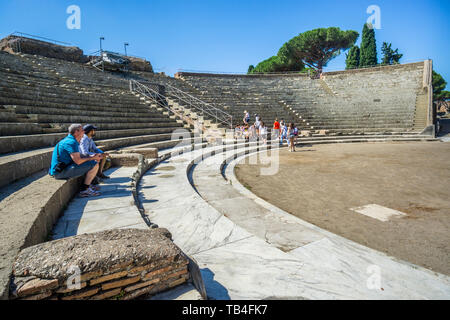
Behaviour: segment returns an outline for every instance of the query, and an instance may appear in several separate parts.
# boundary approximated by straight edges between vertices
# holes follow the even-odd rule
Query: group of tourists
[[[267,127],[260,117],[259,115],[255,114],[255,121],[253,124],[249,124],[250,117],[249,113],[245,110],[245,115],[243,120],[244,124],[236,126],[234,135],[237,140],[243,138],[247,141],[255,141],[259,138],[261,140],[266,144],[267,142],[267,137],[268,131]]]
[[[246,109],[244,112],[243,124],[235,127],[234,135],[235,139],[241,139],[243,138],[247,141],[254,141],[258,139],[262,140],[264,144],[267,144],[267,139],[268,131],[267,127],[258,114],[255,114],[255,122],[252,124],[249,123],[251,118],[249,113]],[[277,117],[273,123],[272,134],[272,140],[279,140],[281,146],[286,139],[289,148],[289,152],[295,152],[295,140],[299,134],[299,130],[294,123],[286,124],[283,119],[279,122]]]
[[[98,148],[93,140],[97,127],[90,124],[85,125],[84,127],[80,124],[71,124],[68,129],[69,133],[68,136],[61,140],[55,147],[52,156],[51,166],[49,170],[49,175],[58,180],[64,180],[85,176],[79,195],[82,197],[91,197],[100,195],[100,190],[99,183],[104,179],[110,178],[102,173],[106,162],[106,158],[109,154],[104,152]]]

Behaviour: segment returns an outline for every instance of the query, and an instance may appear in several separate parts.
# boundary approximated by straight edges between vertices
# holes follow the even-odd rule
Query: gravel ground
[[[263,176],[259,174],[260,165],[251,165],[242,161],[236,168],[236,174],[241,183],[261,198],[304,220],[359,243],[393,256],[450,276],[450,143],[438,142],[393,143],[328,144],[297,148],[297,152],[291,153],[284,149],[280,151],[280,167],[277,174],[270,176]],[[375,204],[406,213],[404,218],[392,218],[385,222],[355,212],[349,209],[364,206],[370,204]]]

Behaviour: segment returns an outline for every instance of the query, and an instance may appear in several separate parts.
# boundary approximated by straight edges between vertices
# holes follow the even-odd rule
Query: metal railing
[[[216,123],[218,123],[229,126],[231,130],[233,128],[232,115],[231,115],[220,109],[193,96],[179,89],[168,84],[165,84],[166,90],[167,93],[176,98],[181,100],[189,105],[189,106],[201,111],[203,117],[206,114],[215,119]]]
[[[68,43],[43,37],[35,35],[33,35],[21,32],[16,31],[6,36],[9,37],[15,37],[19,40],[15,43],[16,48],[16,52],[22,53],[21,43],[22,39],[22,38],[27,39],[35,40],[39,41],[43,41],[59,45],[64,45],[68,46],[72,44]]]
[[[16,31],[12,33],[7,36],[17,36],[21,37],[26,38],[37,40],[44,40],[47,42],[53,43],[56,44],[61,44],[70,46],[72,44],[70,43],[64,42],[56,40],[43,37],[35,35],[33,35],[21,32]]]
[[[151,88],[151,86],[155,86],[159,88],[160,85],[156,84],[149,84],[151,83],[144,84],[133,79],[129,79],[130,91],[132,92],[136,92],[154,101],[159,106],[164,108],[170,112],[173,113],[177,113],[169,107],[167,103],[166,97],[155,89]]]
[[[144,82],[146,83],[139,82],[133,79],[130,79],[130,90],[133,92],[137,92],[153,100],[160,106],[165,108],[170,112],[183,118],[180,113],[170,107],[167,103],[167,95],[169,94],[170,98],[178,100],[188,108],[192,109],[197,112],[204,118],[207,115],[216,120],[216,123],[229,126],[232,130],[233,124],[231,115],[187,93],[167,84],[164,85],[166,91],[166,95],[164,95],[150,87],[156,84]],[[184,117],[184,120],[188,122],[188,119]]]

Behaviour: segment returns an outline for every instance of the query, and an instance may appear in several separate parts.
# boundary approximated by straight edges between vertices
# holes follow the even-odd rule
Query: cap
[[[93,125],[89,124],[88,124],[84,126],[83,129],[86,134],[93,130],[97,130],[97,127]]]

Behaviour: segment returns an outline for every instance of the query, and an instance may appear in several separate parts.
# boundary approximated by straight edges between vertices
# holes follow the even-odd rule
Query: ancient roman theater
[[[113,52],[86,57],[80,49],[20,36],[10,36],[0,41],[0,296],[4,299],[51,300],[105,299],[196,299],[450,299],[450,202],[449,137],[436,134],[436,111],[433,105],[432,60],[403,64],[322,73],[319,77],[304,73],[251,74],[247,75],[179,72],[172,77],[154,72],[148,61],[133,57],[125,69],[113,70]],[[109,154],[104,174],[111,178],[99,181],[99,196],[81,197],[79,191],[83,178],[57,180],[48,174],[55,146],[66,136],[72,124],[96,126],[95,145]],[[268,136],[253,139],[240,132],[246,112],[253,124],[256,115],[268,126]],[[272,127],[275,119],[298,127],[294,153]]]

